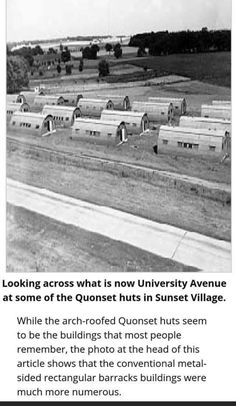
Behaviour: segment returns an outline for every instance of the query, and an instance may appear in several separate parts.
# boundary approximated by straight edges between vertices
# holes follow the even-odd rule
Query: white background
[[[108,399],[88,398],[87,400],[163,401],[235,401],[235,375],[236,349],[235,320],[236,297],[235,258],[233,260],[232,274],[125,274],[69,274],[24,274],[14,275],[5,273],[5,149],[5,32],[5,15],[4,4],[1,4],[1,59],[1,120],[0,155],[1,175],[0,179],[1,217],[0,240],[1,256],[1,278],[7,280],[25,278],[36,279],[71,280],[82,279],[87,277],[95,280],[105,278],[115,280],[119,278],[126,280],[139,279],[149,279],[153,277],[157,280],[178,278],[188,280],[194,278],[200,280],[227,280],[228,288],[224,293],[228,300],[222,304],[194,303],[161,304],[153,302],[148,304],[140,303],[79,304],[75,302],[66,304],[55,303],[49,304],[45,303],[33,304],[0,303],[0,401],[16,401],[16,383],[15,378],[18,372],[16,366],[16,332],[19,328],[16,323],[16,317],[21,315],[67,317],[99,317],[103,315],[110,317],[118,316],[133,317],[185,317],[208,318],[208,327],[189,328],[184,334],[187,343],[200,346],[203,354],[208,363],[207,372],[208,379],[207,384],[179,384],[175,385],[161,384],[126,384],[122,388],[123,397]],[[181,291],[163,290],[164,294],[179,293]],[[137,291],[127,291],[123,289],[122,294],[141,293]],[[59,398],[50,400],[79,400],[77,399]],[[235,174],[235,165],[233,160],[232,174]],[[0,296],[4,295],[3,290],[0,286]],[[93,293],[89,289],[82,294]],[[232,72],[234,67],[235,54],[234,52]],[[20,292],[12,289],[12,294]],[[220,293],[216,290],[207,293]],[[103,291],[95,293],[108,293]],[[32,400],[45,400],[41,398]]]

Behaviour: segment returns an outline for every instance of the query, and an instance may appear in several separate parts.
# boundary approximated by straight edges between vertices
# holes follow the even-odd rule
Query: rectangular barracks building
[[[103,110],[101,116],[101,120],[108,121],[121,121],[125,123],[127,130],[128,134],[136,134],[140,135],[140,134],[148,129],[149,129],[149,120],[147,114],[142,112],[125,111],[109,110]]]
[[[173,107],[172,103],[160,103],[152,102],[138,101],[134,101],[132,105],[132,111],[139,112],[145,112],[148,116],[150,122],[157,123],[171,123],[173,119]]]
[[[42,114],[45,115],[51,115],[53,118],[56,127],[69,128],[74,124],[75,119],[81,116],[81,113],[79,108],[78,107],[74,107],[57,105],[46,105],[43,107]]]
[[[228,138],[224,131],[217,131],[205,129],[197,129],[182,127],[161,126],[157,142],[158,146],[158,152],[168,152],[181,153],[204,154],[214,156],[218,156],[222,154],[227,152]]]
[[[174,115],[182,115],[186,114],[187,110],[187,103],[185,98],[164,97],[150,97],[147,99],[151,102],[162,103],[173,103]]]
[[[8,127],[9,131],[18,133],[22,133],[26,135],[47,136],[55,132],[55,126],[52,115],[45,115],[37,113],[27,112],[20,112],[16,111],[12,116]]]
[[[108,99],[112,101],[114,108],[114,110],[125,110],[123,111],[131,110],[131,106],[129,97],[128,96],[120,95],[98,95],[97,97],[100,99]]]
[[[26,103],[17,103],[13,102],[11,103],[7,103],[6,107],[6,111],[7,121],[8,123],[10,121],[12,116],[16,111],[25,112],[29,112],[30,110],[30,106]]]
[[[202,105],[201,110],[201,115],[202,117],[211,118],[216,118],[228,120],[231,120],[231,105]]]
[[[198,117],[182,116],[181,118],[180,116],[179,126],[182,127],[186,127],[199,129],[218,130],[227,131],[230,135],[231,133],[231,121],[222,119],[212,118]]]
[[[72,129],[72,138],[77,138],[82,140],[91,141],[95,143],[110,144],[117,145],[123,142],[127,141],[127,130],[124,122],[120,121],[111,121],[94,119],[82,117],[75,119]]]
[[[109,99],[95,99],[81,98],[78,103],[77,106],[80,110],[81,111],[81,115],[85,117],[96,118],[100,118],[101,116],[102,111],[106,109],[109,110],[113,110],[114,106],[111,100]]]

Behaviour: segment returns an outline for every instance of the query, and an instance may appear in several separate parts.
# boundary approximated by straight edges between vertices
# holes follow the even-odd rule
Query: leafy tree
[[[38,45],[33,48],[32,49],[32,54],[33,56],[38,55],[43,55],[44,53],[43,49]]]
[[[61,70],[61,66],[59,63],[57,66],[57,70],[58,74],[60,74],[62,69]]]
[[[67,64],[65,68],[66,68],[66,75],[71,75],[72,73],[72,65],[71,64]]]
[[[82,72],[84,67],[83,57],[82,59],[81,57],[79,67],[79,72]]]
[[[7,59],[7,92],[10,93],[14,93],[18,92],[23,89],[23,88],[28,87],[29,81],[28,74],[28,70],[26,61],[22,57],[18,56],[8,56]]]
[[[69,49],[67,48],[69,47],[65,47],[64,49],[65,50],[61,52],[61,61],[65,63],[70,61],[71,59],[71,54]]]
[[[107,52],[109,52],[109,55],[112,50],[112,45],[109,43],[108,42],[105,46],[106,53]]]
[[[82,53],[82,57],[85,59],[97,59],[97,52],[99,51],[99,47],[95,44],[90,47],[88,46],[83,49]]]
[[[144,48],[140,47],[139,46],[137,53],[137,57],[142,57],[146,56],[146,52]]]
[[[122,50],[121,45],[122,44],[118,43],[114,46],[113,50],[114,48],[114,56],[118,59],[122,57]]]
[[[47,52],[47,54],[57,54],[57,50],[53,49],[55,48],[50,47]]]
[[[101,60],[100,60],[98,65],[99,77],[103,77],[108,76],[110,72],[109,71],[109,66],[108,62],[104,59],[103,59]]]

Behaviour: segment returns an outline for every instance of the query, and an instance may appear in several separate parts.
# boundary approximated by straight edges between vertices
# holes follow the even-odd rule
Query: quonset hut
[[[187,110],[187,103],[185,98],[181,98],[165,97],[149,97],[149,101],[151,102],[160,103],[172,103],[174,111],[174,115],[182,115],[186,114]]]
[[[101,99],[108,99],[112,101],[115,110],[124,110],[126,111],[131,109],[131,106],[130,101],[128,96],[120,95],[98,95],[98,98]]]
[[[34,106],[43,108],[46,105],[63,105],[64,103],[64,99],[62,96],[50,95],[39,95],[35,97],[34,102]]]
[[[38,96],[43,96],[44,94],[44,93],[41,89],[39,92],[31,91],[22,91],[19,95],[24,97],[26,102],[31,106],[34,104],[35,97]]]
[[[125,123],[127,130],[128,134],[140,134],[149,128],[149,120],[147,114],[142,112],[125,111],[107,110],[103,110],[101,116],[101,120],[110,121],[121,121]]]
[[[81,116],[80,109],[76,107],[64,106],[56,105],[58,106],[49,105],[45,105],[42,110],[42,114],[47,115],[51,115],[53,118],[56,127],[71,127],[74,123],[74,121],[76,118]]]
[[[101,113],[103,109],[113,110],[114,106],[111,100],[109,99],[93,99],[83,98],[81,99],[80,99],[77,105],[79,108],[81,112],[82,116],[94,118],[92,117],[101,117]]]
[[[213,118],[197,117],[183,116],[181,117],[180,118],[179,125],[180,127],[184,127],[200,129],[216,130],[217,132],[218,130],[227,131],[230,135],[231,133],[231,121],[229,120],[217,119]]]
[[[150,102],[134,101],[132,105],[132,111],[139,112],[144,112],[147,114],[150,121],[151,122],[157,123],[162,122],[167,123],[171,123],[173,119],[173,107],[172,103],[160,103]]]
[[[96,143],[106,143],[119,144],[127,140],[127,130],[124,122],[118,121],[109,121],[93,119],[85,118],[77,118],[74,122],[72,129],[72,138],[76,138],[88,140],[92,141]]]
[[[14,132],[27,134],[40,136],[44,136],[49,135],[55,131],[55,127],[53,119],[51,115],[45,115],[37,113],[27,112],[15,112],[12,116],[9,125],[9,130]]]
[[[227,137],[226,136],[225,131],[214,131],[206,129],[197,129],[182,127],[161,126],[160,129],[158,139],[158,152],[171,151],[177,153],[192,153],[205,154],[213,156],[223,154],[225,146]]]
[[[29,112],[30,110],[30,106],[26,103],[17,103],[13,102],[11,103],[7,103],[6,108],[7,122],[9,122],[10,121],[13,114],[17,111],[25,112]]]
[[[62,93],[61,95],[64,99],[64,105],[70,106],[74,106],[76,107],[80,99],[84,97],[83,96],[82,94],[74,93]]]
[[[6,102],[9,103],[21,103],[21,104],[26,102],[26,98],[23,95],[19,94],[7,94],[6,97]]]
[[[231,120],[231,105],[202,105],[201,111],[201,115],[202,117],[211,118],[216,118],[228,120]]]

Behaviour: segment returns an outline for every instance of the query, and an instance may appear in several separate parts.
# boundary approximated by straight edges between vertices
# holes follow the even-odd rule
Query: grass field
[[[140,67],[145,67],[156,70],[157,75],[176,74],[189,77],[194,80],[198,80],[212,84],[229,87],[231,86],[231,52],[218,52],[214,53],[188,54],[183,54],[164,56],[137,58],[129,62]]]

